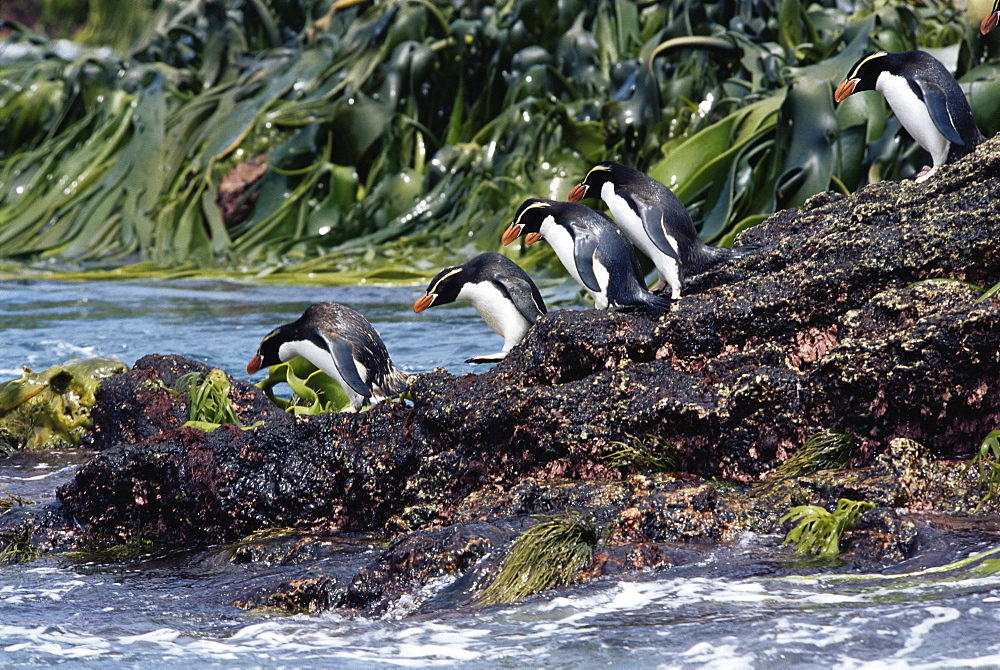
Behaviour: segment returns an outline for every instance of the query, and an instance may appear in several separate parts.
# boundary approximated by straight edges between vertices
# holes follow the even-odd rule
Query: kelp
[[[191,372],[179,377],[175,383],[173,393],[185,396],[188,406],[189,420],[183,425],[210,432],[224,424],[231,424],[243,429],[252,428],[262,425],[264,421],[259,421],[248,427],[243,425],[237,416],[230,397],[231,384],[226,374],[221,370],[212,368],[208,373]]]
[[[116,359],[105,357],[67,362],[36,373],[25,367],[20,378],[0,384],[0,454],[5,454],[21,449],[39,449],[78,443],[91,426],[90,409],[94,404],[96,390],[101,381],[116,374],[127,371],[128,367]]]
[[[598,532],[592,523],[577,513],[570,512],[557,516],[548,516],[518,537],[505,556],[498,572],[491,583],[481,593],[478,604],[487,605],[514,602],[530,595],[571,583],[579,572],[589,566],[593,559],[593,552],[599,540]]]
[[[840,469],[848,465],[858,445],[857,439],[851,434],[824,429],[817,432],[811,437],[789,458],[777,467],[770,473],[769,480],[775,482],[826,469]]]
[[[296,357],[286,362],[270,367],[266,378],[257,384],[274,403],[284,410],[295,415],[314,415],[344,409],[350,402],[345,392],[338,382],[302,357]],[[292,393],[288,399],[275,395],[275,387],[286,383]]]
[[[915,6],[860,2],[847,14],[842,3],[777,0],[745,2],[671,3],[512,0],[493,5],[405,0],[371,3],[294,0],[231,2],[101,0],[93,2],[80,41],[114,48],[71,48],[19,26],[0,49],[0,258],[58,264],[71,276],[112,277],[160,271],[266,277],[273,281],[340,283],[417,281],[457,257],[499,247],[498,235],[522,199],[531,196],[562,198],[596,161],[608,159],[634,164],[672,186],[691,211],[704,239],[728,245],[739,231],[823,189],[853,190],[868,182],[911,175],[923,161],[877,94],[853,96],[835,108],[831,88],[867,49],[931,48],[963,78],[977,119],[987,134],[998,129],[999,67],[962,14],[940,0]],[[267,165],[260,177],[232,189],[241,165],[253,160]],[[539,248],[523,259],[527,265],[552,265],[551,251]]]
[[[782,544],[795,543],[795,555],[812,555],[826,559],[836,558],[840,553],[839,541],[844,531],[852,529],[860,514],[875,507],[874,503],[863,501],[856,501],[840,498],[833,513],[828,511],[822,507],[814,505],[805,505],[793,507],[780,519],[778,523],[792,522],[796,524],[787,534]]]
[[[994,430],[987,434],[980,444],[976,452],[960,474],[964,478],[971,468],[975,468],[978,476],[981,498],[972,514],[978,514],[982,507],[994,498],[1000,490],[1000,430]]]

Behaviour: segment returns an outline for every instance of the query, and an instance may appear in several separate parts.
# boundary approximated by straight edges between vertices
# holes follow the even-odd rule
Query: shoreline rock
[[[266,424],[246,431],[227,425],[211,433],[184,427],[184,403],[167,390],[179,374],[204,366],[176,356],[148,356],[99,389],[92,436],[99,453],[60,491],[47,523],[74,540],[106,545],[150,539],[165,546],[232,542],[272,526],[319,534],[371,532],[391,544],[353,576],[314,574],[240,600],[243,605],[283,603],[306,610],[335,606],[382,613],[401,595],[448,575],[440,603],[470,604],[505,547],[540,513],[586,510],[612,531],[582,579],[690,561],[691,547],[729,542],[742,533],[780,533],[780,518],[790,506],[811,503],[831,507],[842,497],[876,503],[844,540],[845,558],[857,566],[880,567],[908,559],[919,548],[920,528],[901,509],[950,513],[971,511],[980,500],[977,477],[954,460],[968,456],[1000,423],[1000,299],[978,300],[980,292],[953,279],[988,287],[1000,280],[1000,219],[990,207],[1000,184],[1000,141],[994,140],[927,183],[880,183],[851,196],[819,194],[797,209],[780,212],[744,235],[742,243],[761,245],[762,251],[692,278],[684,297],[665,314],[559,310],[544,316],[503,362],[484,374],[457,377],[439,369],[414,378],[411,404],[384,404],[361,414],[293,418],[272,407],[255,387],[234,379],[234,401],[244,426],[263,418]],[[762,485],[770,473],[821,429],[852,433],[860,443],[847,470],[825,471]],[[642,474],[610,462],[607,454],[623,445],[676,459],[678,473]],[[18,523],[4,515],[0,532]],[[995,499],[983,509],[1000,513]]]

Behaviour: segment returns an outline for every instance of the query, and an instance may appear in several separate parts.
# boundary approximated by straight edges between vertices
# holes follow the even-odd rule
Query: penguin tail
[[[464,362],[468,364],[481,364],[498,362],[505,359],[507,355],[506,351],[498,353],[474,356]]]
[[[384,383],[383,389],[385,397],[391,397],[400,395],[408,390],[408,385],[407,380],[411,375],[400,370],[393,365]]]
[[[730,258],[740,258],[752,255],[761,251],[764,247],[757,245],[747,245],[728,249]]]
[[[615,311],[626,313],[642,310],[647,310],[661,312],[669,310],[674,301],[668,295],[658,295],[646,292],[635,301],[634,303],[614,306]]]
[[[752,255],[760,251],[763,247],[751,245],[730,248],[704,245],[692,256],[688,263],[687,274],[694,274],[703,272],[720,263]]]

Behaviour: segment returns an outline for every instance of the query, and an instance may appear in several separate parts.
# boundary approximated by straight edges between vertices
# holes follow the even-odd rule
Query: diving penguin
[[[834,100],[839,103],[855,92],[873,90],[881,92],[904,128],[932,157],[932,166],[926,166],[916,175],[915,182],[923,182],[935,173],[940,166],[971,153],[984,139],[975,122],[968,101],[958,83],[941,62],[923,50],[897,53],[876,52],[862,57],[852,69],[849,76],[835,89]]]
[[[479,255],[462,265],[445,268],[435,276],[428,286],[425,294],[414,303],[413,310],[418,313],[432,306],[450,303],[459,300],[471,303],[489,327],[504,339],[503,352],[470,358],[465,363],[483,363],[501,361],[513,347],[520,342],[540,315],[546,313],[546,307],[537,288],[529,276],[515,263],[498,252],[488,252]]]
[[[297,356],[302,356],[338,382],[347,394],[351,404],[343,411],[357,411],[370,404],[375,404],[406,390],[406,375],[394,366],[379,334],[363,316],[351,308],[331,301],[312,304],[297,321],[278,327],[263,338],[256,355],[247,364],[247,374],[254,374],[263,367],[285,362]]]
[[[505,246],[524,234],[526,244],[531,244],[543,238],[547,240],[569,273],[593,298],[597,309],[647,306],[657,309],[667,309],[670,304],[670,299],[654,295],[646,289],[640,267],[632,246],[607,216],[584,205],[536,198],[524,201],[517,211],[513,222],[503,234],[501,241]]]
[[[706,245],[699,237],[690,216],[681,202],[669,188],[639,170],[611,161],[605,161],[592,168],[584,180],[570,191],[568,198],[570,202],[577,202],[585,197],[599,197],[607,204],[618,225],[629,239],[651,260],[658,271],[662,283],[670,286],[672,299],[679,299],[684,278],[705,270],[711,266],[726,259],[744,256],[756,250],[753,246],[734,249]]]

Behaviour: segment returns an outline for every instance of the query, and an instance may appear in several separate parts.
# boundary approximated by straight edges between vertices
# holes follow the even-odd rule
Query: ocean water
[[[886,571],[911,574],[849,574],[797,562],[777,547],[781,537],[747,534],[731,545],[697,549],[695,562],[654,572],[604,580],[508,606],[415,613],[422,600],[447,583],[446,579],[398,602],[383,618],[371,619],[334,613],[289,616],[239,610],[230,604],[256,580],[242,568],[213,558],[213,548],[100,563],[83,556],[47,558],[28,564],[0,567],[0,667],[353,667],[478,667],[837,668],[1000,668],[1000,578],[987,569],[935,571],[928,568],[996,549],[995,533],[962,533],[936,547],[934,555]],[[0,282],[0,381],[19,376],[22,364],[38,370],[74,357],[114,356],[129,364],[147,353],[180,353],[246,379],[245,365],[268,330],[295,318],[310,302],[335,299],[363,312],[381,333],[397,366],[413,372],[442,366],[458,374],[481,372],[484,368],[460,363],[471,355],[498,351],[502,342],[468,306],[438,307],[416,316],[410,309],[419,289],[263,287],[236,283],[174,282],[64,283],[40,281]],[[69,449],[40,453],[21,453],[0,460],[0,488],[43,502],[90,456],[84,450]],[[988,554],[978,564],[987,568],[1000,554]]]

